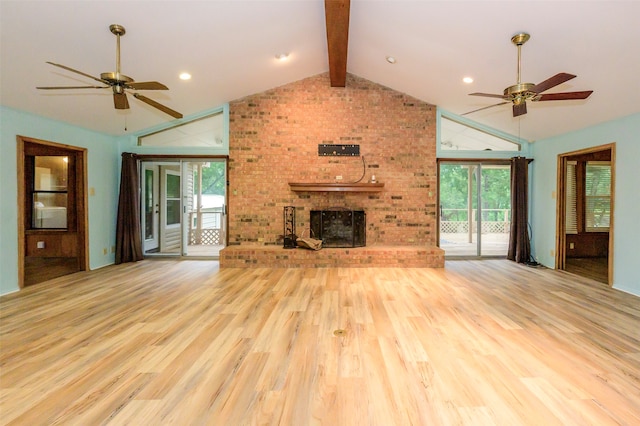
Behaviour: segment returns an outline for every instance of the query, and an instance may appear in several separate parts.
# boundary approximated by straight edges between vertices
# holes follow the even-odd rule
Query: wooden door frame
[[[24,207],[26,202],[26,191],[24,186],[25,176],[25,143],[34,144],[71,151],[80,156],[78,166],[82,175],[76,178],[76,191],[77,195],[76,202],[77,225],[80,242],[78,246],[80,247],[79,260],[81,270],[89,270],[88,231],[87,163],[87,149],[79,147],[17,135],[17,195],[18,243],[18,283],[20,289],[24,288],[25,237],[26,236]]]
[[[611,152],[611,197],[609,235],[609,243],[607,260],[608,286],[613,286],[614,217],[615,201],[615,152],[616,142],[607,144],[583,149],[566,153],[558,154],[557,161],[556,224],[556,245],[555,268],[559,270],[564,270],[566,266],[566,192],[565,184],[566,166],[568,157],[610,150]]]

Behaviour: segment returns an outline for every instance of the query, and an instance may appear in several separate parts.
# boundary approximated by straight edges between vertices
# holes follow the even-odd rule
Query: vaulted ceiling
[[[113,135],[141,130],[175,119],[130,96],[128,110],[115,110],[111,92],[103,89],[40,91],[35,86],[70,86],[95,84],[89,78],[49,65],[46,61],[62,64],[93,76],[115,71],[115,37],[108,29],[112,23],[126,27],[126,34],[121,37],[121,72],[139,81],[158,81],[169,86],[169,91],[140,91],[143,95],[184,114],[186,118],[236,99],[330,70],[324,0],[202,1],[8,1],[0,1],[0,100],[3,105]],[[433,104],[458,115],[501,101],[467,95],[472,92],[499,93],[517,82],[517,50],[510,40],[515,33],[528,32],[532,37],[522,48],[522,81],[538,83],[560,72],[578,75],[548,92],[595,90],[587,100],[529,102],[527,114],[514,119],[509,105],[494,107],[465,116],[484,124],[529,140],[537,140],[640,112],[640,24],[640,1],[453,1],[351,0],[346,71]],[[181,81],[177,76],[185,70],[194,76],[188,81]],[[278,61],[274,56],[288,52],[288,61]],[[461,81],[468,75],[475,80],[469,85]],[[397,59],[394,65],[385,60],[388,55]]]

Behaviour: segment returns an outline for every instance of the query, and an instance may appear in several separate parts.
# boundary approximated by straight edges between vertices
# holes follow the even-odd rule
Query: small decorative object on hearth
[[[296,240],[298,247],[314,250],[320,250],[322,247],[322,240],[311,237],[304,237],[304,230],[300,237]]]
[[[296,243],[297,237],[295,234],[295,206],[285,206],[283,211],[284,233],[284,249],[293,249],[297,247]]]

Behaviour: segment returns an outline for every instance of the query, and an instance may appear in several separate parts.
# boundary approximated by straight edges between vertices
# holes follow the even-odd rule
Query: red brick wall
[[[283,224],[283,206],[296,206],[296,230],[298,235],[309,228],[309,213],[311,209],[333,207],[362,208],[367,212],[367,246],[394,245],[417,245],[436,246],[436,107],[353,75],[348,75],[346,88],[332,88],[326,73],[241,99],[230,103],[229,218],[229,245],[264,244],[282,244]],[[318,144],[334,144],[359,144],[361,154],[366,162],[365,183],[374,173],[377,180],[385,184],[383,191],[378,193],[295,193],[290,190],[287,182],[336,182],[335,177],[341,174],[343,182],[356,181],[362,176],[362,157],[318,157]]]

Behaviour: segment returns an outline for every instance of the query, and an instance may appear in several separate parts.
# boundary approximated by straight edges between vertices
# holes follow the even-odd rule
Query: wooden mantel
[[[299,192],[382,192],[385,183],[297,183],[289,182],[289,185],[292,191]]]

